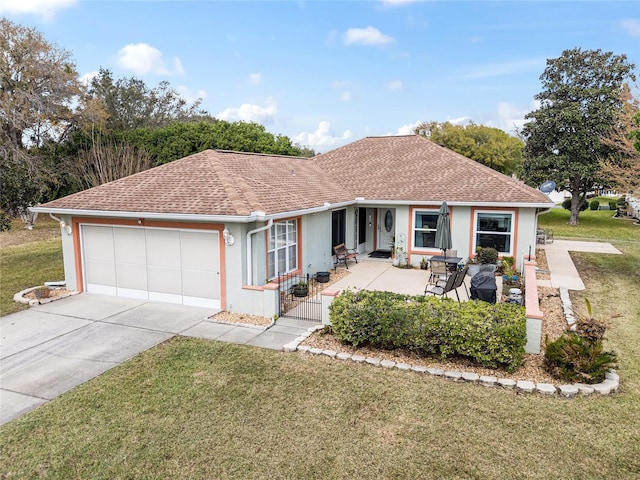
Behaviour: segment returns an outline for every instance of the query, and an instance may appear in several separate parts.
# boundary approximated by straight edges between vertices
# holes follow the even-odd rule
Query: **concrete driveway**
[[[0,318],[0,425],[5,423],[35,408],[177,334],[278,349],[295,338],[311,324],[289,324],[277,325],[266,331],[249,327],[217,324],[206,319],[214,313],[211,309],[152,303],[143,301],[96,295],[81,294]]]

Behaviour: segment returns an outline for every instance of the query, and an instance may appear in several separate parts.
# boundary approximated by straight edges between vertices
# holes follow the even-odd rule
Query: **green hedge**
[[[330,306],[330,318],[335,335],[343,342],[357,347],[368,345],[384,349],[407,348],[424,354],[437,355],[442,357],[461,356],[471,358],[481,366],[493,368],[503,367],[510,371],[516,370],[522,363],[526,341],[526,320],[524,307],[511,304],[492,304],[480,301],[458,302],[447,298],[441,299],[434,296],[409,296],[390,292],[360,291],[347,290],[337,297]]]
[[[600,204],[599,200],[592,200],[589,205],[590,210],[594,211],[599,209]]]

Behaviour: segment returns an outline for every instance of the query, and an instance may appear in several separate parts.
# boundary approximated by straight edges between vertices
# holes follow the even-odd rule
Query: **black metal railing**
[[[325,287],[316,280],[315,276],[286,273],[278,275],[279,295],[279,316],[299,319],[316,322],[321,322],[322,309],[320,292]]]

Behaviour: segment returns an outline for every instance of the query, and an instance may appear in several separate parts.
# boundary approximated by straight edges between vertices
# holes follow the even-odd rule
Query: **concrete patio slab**
[[[202,338],[210,340],[216,340],[223,335],[228,333],[232,330],[237,327],[232,325],[222,324],[210,321],[203,321],[190,328],[181,332],[181,335],[191,337]],[[255,333],[258,333],[257,329]]]
[[[270,329],[260,334],[245,343],[249,345],[276,350],[282,350],[284,345],[294,340],[299,336],[300,332],[295,333],[286,333],[275,331]]]
[[[243,327],[233,327],[230,331],[220,336],[216,340],[225,342],[230,343],[245,344],[252,340],[259,335],[266,333],[260,330],[251,328]]]

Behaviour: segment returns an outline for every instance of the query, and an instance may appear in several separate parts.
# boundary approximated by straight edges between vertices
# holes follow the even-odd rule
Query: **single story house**
[[[223,309],[242,313],[272,315],[273,281],[282,272],[310,273],[330,270],[334,264],[333,246],[342,243],[361,252],[389,249],[392,243],[403,248],[411,264],[418,265],[422,258],[441,253],[434,246],[437,212],[443,200],[449,203],[453,246],[462,258],[474,254],[476,246],[494,246],[502,255],[515,256],[519,264],[536,246],[537,215],[554,205],[542,192],[434,143],[419,135],[368,137],[329,152],[308,158],[209,150],[35,207],[35,211],[48,213],[61,222],[65,275],[68,288],[88,292]]]

